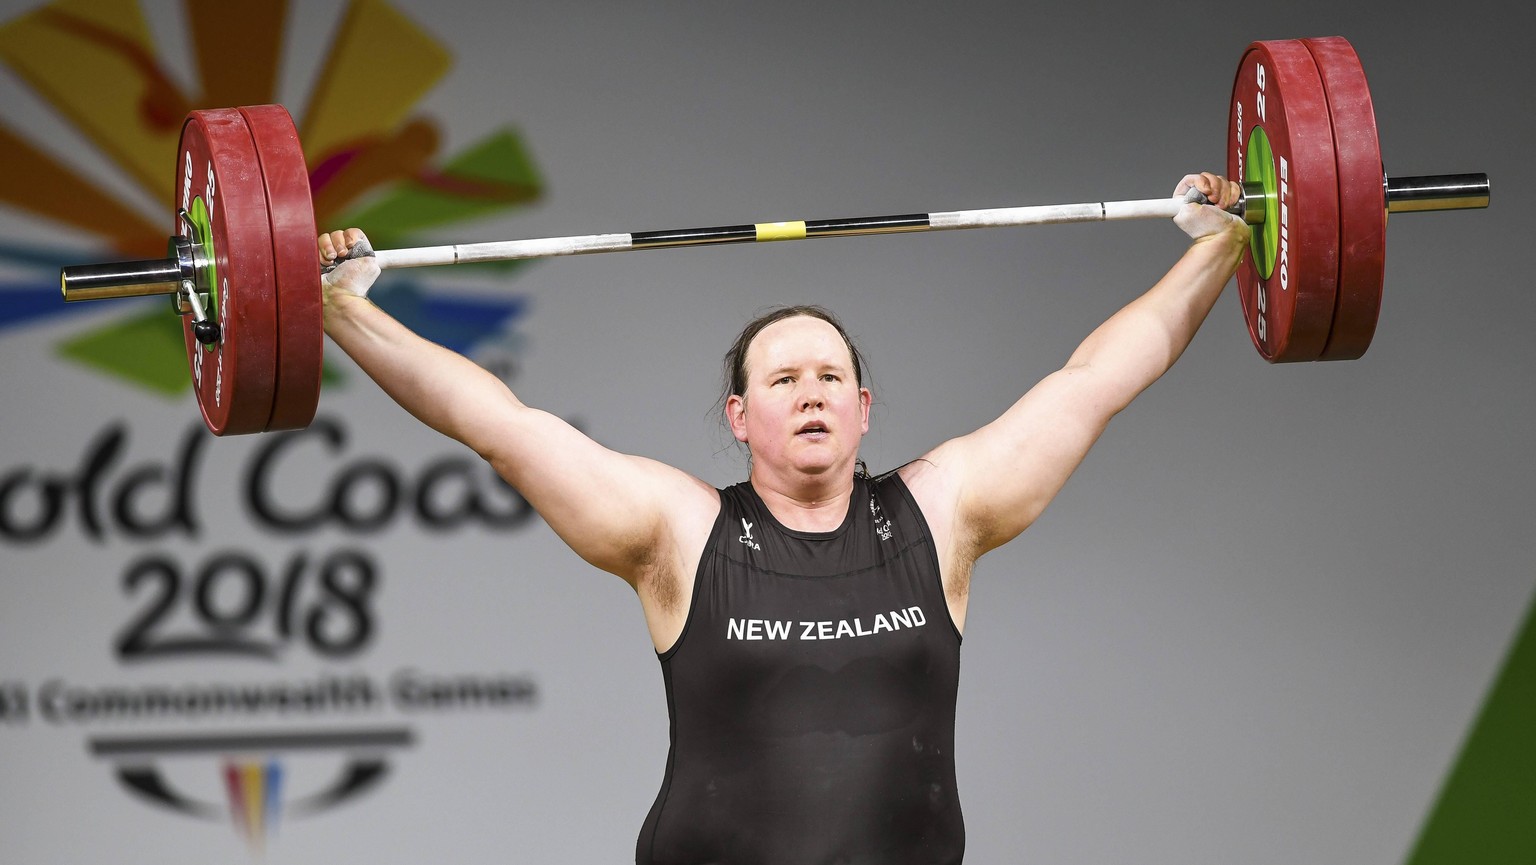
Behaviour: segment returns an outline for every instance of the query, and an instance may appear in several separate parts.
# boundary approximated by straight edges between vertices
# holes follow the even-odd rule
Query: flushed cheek
[[[782,429],[788,422],[788,418],[782,413],[774,413],[769,405],[759,402],[753,402],[744,412],[740,428],[744,436],[743,440],[755,444],[764,444],[773,438],[782,435]]]

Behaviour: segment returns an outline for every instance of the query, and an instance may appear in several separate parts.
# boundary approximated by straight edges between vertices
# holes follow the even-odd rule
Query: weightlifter
[[[1181,179],[1174,196],[1198,188],[1212,203],[1184,205],[1173,221],[1195,240],[1161,280],[1090,334],[1066,362],[989,425],[948,441],[890,473],[870,477],[857,459],[862,436],[868,431],[871,391],[863,386],[861,355],[834,316],[817,307],[788,307],[749,323],[726,355],[725,421],[750,453],[749,480],[719,491],[666,464],[607,450],[554,415],[526,406],[499,380],[470,361],[415,335],[365,298],[380,269],[370,257],[347,258],[365,235],[355,228],[319,235],[320,261],[341,264],[323,278],[325,331],[396,401],[429,426],[473,448],[525,497],[575,553],[633,586],[662,666],[671,722],[670,754],[662,787],[638,837],[636,863],[879,863],[959,863],[965,840],[952,755],[959,653],[972,568],[977,558],[1024,532],[1058,492],[1113,417],[1172,366],[1185,349],[1239,264],[1250,234],[1243,220],[1225,211],[1241,194],[1237,184],[1207,172]]]

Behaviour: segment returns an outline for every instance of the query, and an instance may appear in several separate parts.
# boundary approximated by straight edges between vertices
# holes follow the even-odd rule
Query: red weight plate
[[[193,111],[184,122],[179,147],[177,187],[178,206],[206,225],[212,261],[209,314],[221,327],[221,339],[206,349],[194,339],[190,315],[184,319],[184,337],[198,401],[207,427],[217,435],[259,432],[266,427],[272,406],[277,337],[271,238],[263,179],[243,116],[233,109]],[[193,237],[193,232],[178,218],[175,233]]]
[[[1341,36],[1303,39],[1321,74],[1332,120],[1339,188],[1340,224],[1340,255],[1337,297],[1330,336],[1319,360],[1356,359],[1365,353],[1375,332],[1383,292],[1386,226],[1385,179],[1373,106],[1363,69],[1354,48]]]
[[[1253,42],[1245,52],[1236,77],[1229,117],[1228,174],[1241,179],[1246,171],[1264,166],[1248,165],[1249,139],[1261,129],[1272,154],[1271,174],[1274,194],[1265,227],[1254,231],[1255,241],[1237,274],[1241,302],[1253,342],[1265,359],[1271,362],[1315,361],[1327,342],[1333,318],[1338,270],[1338,187],[1330,115],[1320,76],[1308,50],[1297,40]],[[1269,273],[1261,272],[1267,261]]]
[[[276,386],[270,418],[266,430],[302,429],[312,421],[318,402],[322,367],[323,329],[316,231],[308,174],[298,134],[289,114],[280,104],[240,107],[251,135],[260,164],[268,204],[277,300],[277,329]]]

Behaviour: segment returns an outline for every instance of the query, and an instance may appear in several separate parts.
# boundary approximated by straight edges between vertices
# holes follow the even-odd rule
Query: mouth
[[[814,421],[804,424],[796,433],[796,437],[801,439],[820,440],[824,439],[829,435],[829,431],[825,424],[818,421]]]

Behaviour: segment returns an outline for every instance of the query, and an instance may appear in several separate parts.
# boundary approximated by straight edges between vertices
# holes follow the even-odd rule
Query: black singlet
[[[878,480],[856,479],[849,515],[837,530],[820,534],[789,530],[776,521],[748,482],[721,491],[722,508],[699,566],[689,616],[677,643],[660,656],[671,724],[671,743],[664,783],[640,833],[636,855],[637,865],[947,865],[961,862],[965,833],[956,789],[953,747],[960,637],[947,611],[933,539],[906,486],[894,473]]]

